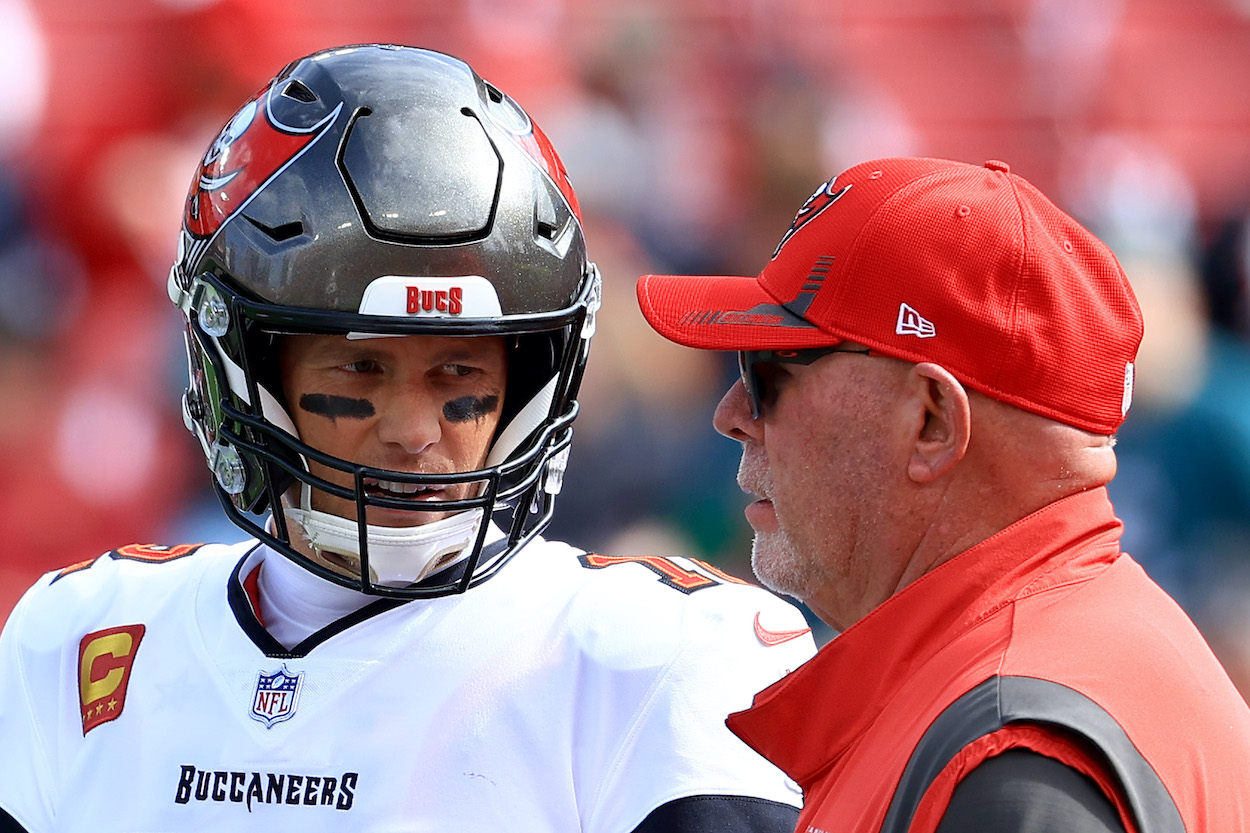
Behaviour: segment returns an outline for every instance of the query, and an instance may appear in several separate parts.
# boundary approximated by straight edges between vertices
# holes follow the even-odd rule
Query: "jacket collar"
[[[806,788],[876,718],[913,669],[979,621],[1018,598],[1086,577],[1117,559],[1122,523],[1116,518],[1105,488],[1097,488],[1055,501],[942,564],[891,597],[822,648],[812,660],[758,695],[752,708],[729,716],[727,723],[736,734]]]

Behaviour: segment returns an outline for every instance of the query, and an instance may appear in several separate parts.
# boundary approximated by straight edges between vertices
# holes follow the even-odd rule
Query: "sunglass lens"
[[[754,366],[760,357],[760,351],[738,351],[738,359],[740,374],[750,403],[752,418],[758,419],[761,412],[761,382]]]

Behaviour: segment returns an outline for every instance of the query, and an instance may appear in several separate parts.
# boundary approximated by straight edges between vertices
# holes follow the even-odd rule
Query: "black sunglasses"
[[[750,402],[752,419],[758,419],[763,411],[763,402],[769,395],[764,377],[759,371],[758,365],[783,363],[809,365],[824,356],[833,353],[852,353],[869,356],[873,351],[868,348],[850,348],[834,346],[798,349],[738,351],[738,360],[741,377]]]

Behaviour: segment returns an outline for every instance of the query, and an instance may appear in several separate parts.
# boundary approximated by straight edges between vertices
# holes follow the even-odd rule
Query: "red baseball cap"
[[[938,363],[965,384],[996,399],[1090,431],[1110,435],[1120,426],[1131,402],[1135,356],[1143,333],[1141,314],[1129,282],[1110,249],[1002,162],[991,161],[982,166],[930,158],[889,158],[859,164],[830,179],[805,202],[758,277],[645,275],[636,288],[643,315],[661,335],[680,344],[703,349],[744,350],[819,347],[851,340],[905,361]]]

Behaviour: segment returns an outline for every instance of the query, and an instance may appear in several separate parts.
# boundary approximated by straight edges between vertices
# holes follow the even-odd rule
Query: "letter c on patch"
[[[136,624],[91,633],[84,636],[80,644],[79,680],[80,690],[80,703],[83,710],[84,733],[101,723],[116,719],[123,707],[128,679],[139,644],[145,632],[145,625]]]
[[[122,632],[98,637],[84,647],[80,675],[81,698],[83,703],[89,703],[107,696],[118,688],[124,675],[124,660],[132,653],[135,639],[128,633]],[[101,678],[94,678],[94,674],[105,668],[108,669]]]

